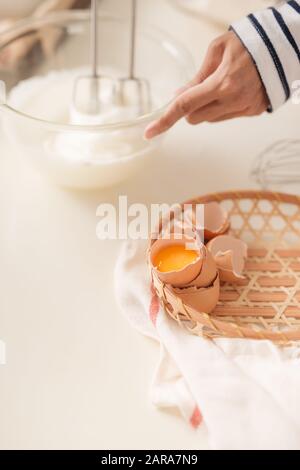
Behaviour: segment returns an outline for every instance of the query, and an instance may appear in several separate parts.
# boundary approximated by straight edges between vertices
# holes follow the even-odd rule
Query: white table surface
[[[274,139],[299,136],[299,106],[289,104],[273,115],[191,128],[184,121],[171,130],[151,171],[110,190],[81,193],[63,190],[52,186],[27,165],[25,159],[20,161],[12,154],[0,132],[0,215],[1,219],[0,242],[0,338],[7,343],[7,364],[0,367],[0,448],[139,449],[200,449],[209,447],[205,425],[196,432],[175,413],[157,411],[149,402],[149,387],[158,356],[158,346],[131,329],[117,308],[113,290],[113,268],[120,246],[120,241],[99,241],[96,237],[96,208],[102,202],[117,202],[117,194],[127,194],[130,202],[174,202],[207,192],[250,187],[248,173],[253,157]],[[191,16],[186,16],[161,0],[144,0],[143,11],[153,22],[176,34],[177,38],[187,45],[199,63],[210,39],[219,31]],[[105,1],[113,9],[116,2]]]

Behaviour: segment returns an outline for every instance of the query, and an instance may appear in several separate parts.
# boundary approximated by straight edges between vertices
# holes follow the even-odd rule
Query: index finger
[[[151,123],[145,130],[145,138],[150,139],[168,130],[180,119],[194,112],[194,111],[207,105],[216,99],[215,90],[215,82],[212,77],[210,77],[203,82],[188,89],[180,95],[174,100],[161,118]]]

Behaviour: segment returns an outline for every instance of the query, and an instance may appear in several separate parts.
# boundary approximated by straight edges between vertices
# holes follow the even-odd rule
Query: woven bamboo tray
[[[211,338],[218,337],[265,339],[283,343],[300,340],[300,197],[280,193],[250,191],[226,192],[204,196],[185,202],[199,204],[217,200],[228,212],[231,224],[230,233],[246,242],[249,248],[249,255],[246,265],[245,273],[246,279],[238,284],[222,283],[219,303],[212,314],[200,313],[187,306],[178,298],[171,294],[167,287],[152,273],[153,285],[166,312],[175,320],[194,334]]]

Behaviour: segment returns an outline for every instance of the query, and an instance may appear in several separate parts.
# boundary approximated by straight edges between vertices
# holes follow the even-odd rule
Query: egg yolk
[[[154,264],[157,269],[161,272],[167,272],[178,271],[183,269],[187,266],[193,263],[200,255],[194,250],[188,250],[182,245],[173,245],[165,248],[158,252],[154,260]]]

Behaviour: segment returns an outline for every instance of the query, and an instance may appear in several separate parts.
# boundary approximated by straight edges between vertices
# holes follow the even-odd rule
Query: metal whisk
[[[151,92],[149,82],[145,79],[136,77],[135,72],[136,50],[136,30],[137,8],[137,0],[131,0],[131,23],[130,46],[130,56],[129,73],[128,77],[119,79],[118,84],[118,104],[121,106],[133,106],[137,107],[138,115],[142,115],[151,111]]]
[[[96,115],[100,113],[104,103],[113,104],[115,100],[116,88],[116,80],[107,76],[98,75],[98,0],[91,0],[91,13],[90,36],[91,74],[90,75],[78,77],[75,81],[73,93],[73,104],[76,112],[86,115]],[[103,98],[102,90],[105,90],[105,98]]]
[[[266,148],[255,160],[251,172],[251,177],[264,189],[268,189],[273,186],[295,184],[300,183],[300,139],[288,139],[278,141]]]

